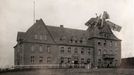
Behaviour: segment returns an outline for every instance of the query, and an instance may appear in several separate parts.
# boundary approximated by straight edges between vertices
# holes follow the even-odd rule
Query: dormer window
[[[81,43],[84,41],[80,40],[80,44]]]
[[[35,34],[34,37],[34,39],[39,40],[47,40],[47,36],[42,34]]]
[[[61,38],[60,36],[60,41],[64,41],[65,39],[65,37],[63,35]]]
[[[82,37],[80,40],[80,43],[84,43],[85,39],[85,38]]]
[[[77,40],[75,40],[75,43],[77,43]]]
[[[70,43],[73,43],[73,39],[72,40],[71,38]]]

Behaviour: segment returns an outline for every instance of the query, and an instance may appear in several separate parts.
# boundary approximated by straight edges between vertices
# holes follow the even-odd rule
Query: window
[[[89,47],[88,49],[88,53],[90,56],[90,51],[91,51]]]
[[[98,59],[98,63],[102,62],[101,61],[101,59]]]
[[[90,58],[88,58],[87,61],[87,63],[90,63]]]
[[[84,58],[81,58],[81,63],[84,64]]]
[[[62,41],[62,37],[61,36],[60,41]]]
[[[50,46],[47,46],[47,52],[50,53],[51,53],[50,48]]]
[[[84,48],[81,49],[81,54],[84,54]]]
[[[113,54],[113,52],[114,51],[110,50],[110,54]]]
[[[73,39],[72,40],[71,38],[70,43],[73,43]]]
[[[43,40],[47,40],[47,36],[42,34],[35,34],[34,37],[34,39]]]
[[[39,35],[39,39],[42,40],[43,39],[43,35]]]
[[[112,41],[110,41],[110,46],[112,46]]]
[[[105,32],[104,37],[107,37],[107,34]]]
[[[71,58],[68,58],[68,63],[71,63]]]
[[[80,43],[82,43],[83,42],[81,38]]]
[[[65,36],[61,36],[60,39],[60,41],[64,41],[65,40]]]
[[[77,43],[77,40],[75,40],[75,43]]]
[[[64,53],[64,47],[61,47],[60,50],[61,53]]]
[[[60,64],[64,63],[64,57],[61,57],[60,60]]]
[[[34,46],[32,44],[31,49],[31,51],[34,52]]]
[[[44,46],[40,45],[39,50],[41,53],[43,50],[42,46],[43,47]]]
[[[115,43],[115,47],[118,47],[118,43],[116,41]]]
[[[34,63],[34,56],[31,56],[30,60],[31,58],[31,63]]]
[[[47,63],[50,63],[51,61],[51,57],[47,57]]]
[[[106,39],[104,42],[104,46],[106,46],[106,41],[107,43]]]
[[[101,55],[101,49],[98,50],[98,55]]]
[[[44,40],[47,40],[47,35],[45,33],[44,38]]]
[[[71,53],[71,47],[68,47],[68,53]]]
[[[101,45],[101,42],[98,42],[98,45]]]
[[[75,47],[74,53],[78,53],[78,49],[76,48]]]
[[[104,49],[104,52],[102,53],[107,54],[107,50]]]
[[[43,61],[43,57],[41,55],[39,58],[39,63],[42,63]]]
[[[104,46],[106,46],[106,42],[104,42]]]
[[[34,36],[35,39],[38,39],[38,35],[36,33]]]

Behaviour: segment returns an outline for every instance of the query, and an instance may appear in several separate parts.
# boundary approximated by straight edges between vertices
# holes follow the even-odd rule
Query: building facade
[[[15,47],[14,48],[15,61],[15,65],[38,65],[53,64],[64,65],[72,67],[82,67],[86,65],[90,65],[90,67],[100,67],[98,68],[105,67],[117,67],[120,65],[121,59],[121,40],[116,37],[113,33],[109,26],[105,23],[104,24],[101,28],[99,23],[95,26],[89,26],[87,30],[82,30],[76,29],[66,28],[65,29],[63,25],[60,25],[60,27],[58,27],[47,25],[44,23],[42,19],[39,20],[36,20],[36,24],[35,22],[26,32],[18,32],[17,39],[17,43]]]

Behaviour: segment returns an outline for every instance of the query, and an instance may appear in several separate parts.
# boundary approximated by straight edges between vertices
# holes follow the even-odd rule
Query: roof
[[[68,42],[72,39],[75,40],[77,39],[78,41],[75,42],[80,42],[80,40],[87,41],[88,41],[88,39],[93,37],[102,38],[102,36],[100,36],[100,33],[104,33],[102,32],[113,34],[111,37],[110,35],[110,39],[119,40],[115,35],[114,37],[114,35],[108,25],[104,25],[104,27],[99,29],[97,27],[91,28],[90,28],[87,30],[73,29],[69,28],[59,27],[47,25],[44,23],[42,19],[38,20],[37,19],[36,23],[33,23],[35,24],[31,26],[27,31],[28,32],[18,32],[17,40],[22,39],[24,41],[28,41],[24,39],[28,38],[29,35],[26,33],[33,33],[33,31],[37,31],[35,30],[39,28],[39,25],[42,26],[41,28],[45,27],[44,28],[43,30],[46,30],[49,34],[51,37],[49,38],[53,38],[53,42],[54,41],[58,44],[68,44],[72,45],[73,43]],[[82,45],[90,45],[86,43],[84,44]],[[59,39],[63,39],[62,41]],[[43,42],[42,40],[41,42]]]
[[[18,32],[17,39],[17,41],[21,39],[24,39],[25,35],[25,32]]]
[[[98,23],[96,26],[90,27],[87,29],[89,32],[89,38],[101,38],[106,39],[117,40],[121,40],[117,38],[113,33],[110,27],[107,23],[104,22],[102,26],[101,27],[101,23]],[[108,38],[106,37],[104,37],[106,33],[107,37],[108,36]]]

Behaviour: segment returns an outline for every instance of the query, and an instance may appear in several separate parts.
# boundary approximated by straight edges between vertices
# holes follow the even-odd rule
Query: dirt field
[[[39,70],[35,70],[23,71],[10,72],[6,72],[0,73],[0,75],[134,75],[134,69],[94,69],[90,70],[84,69],[40,69],[42,70],[37,69]]]

